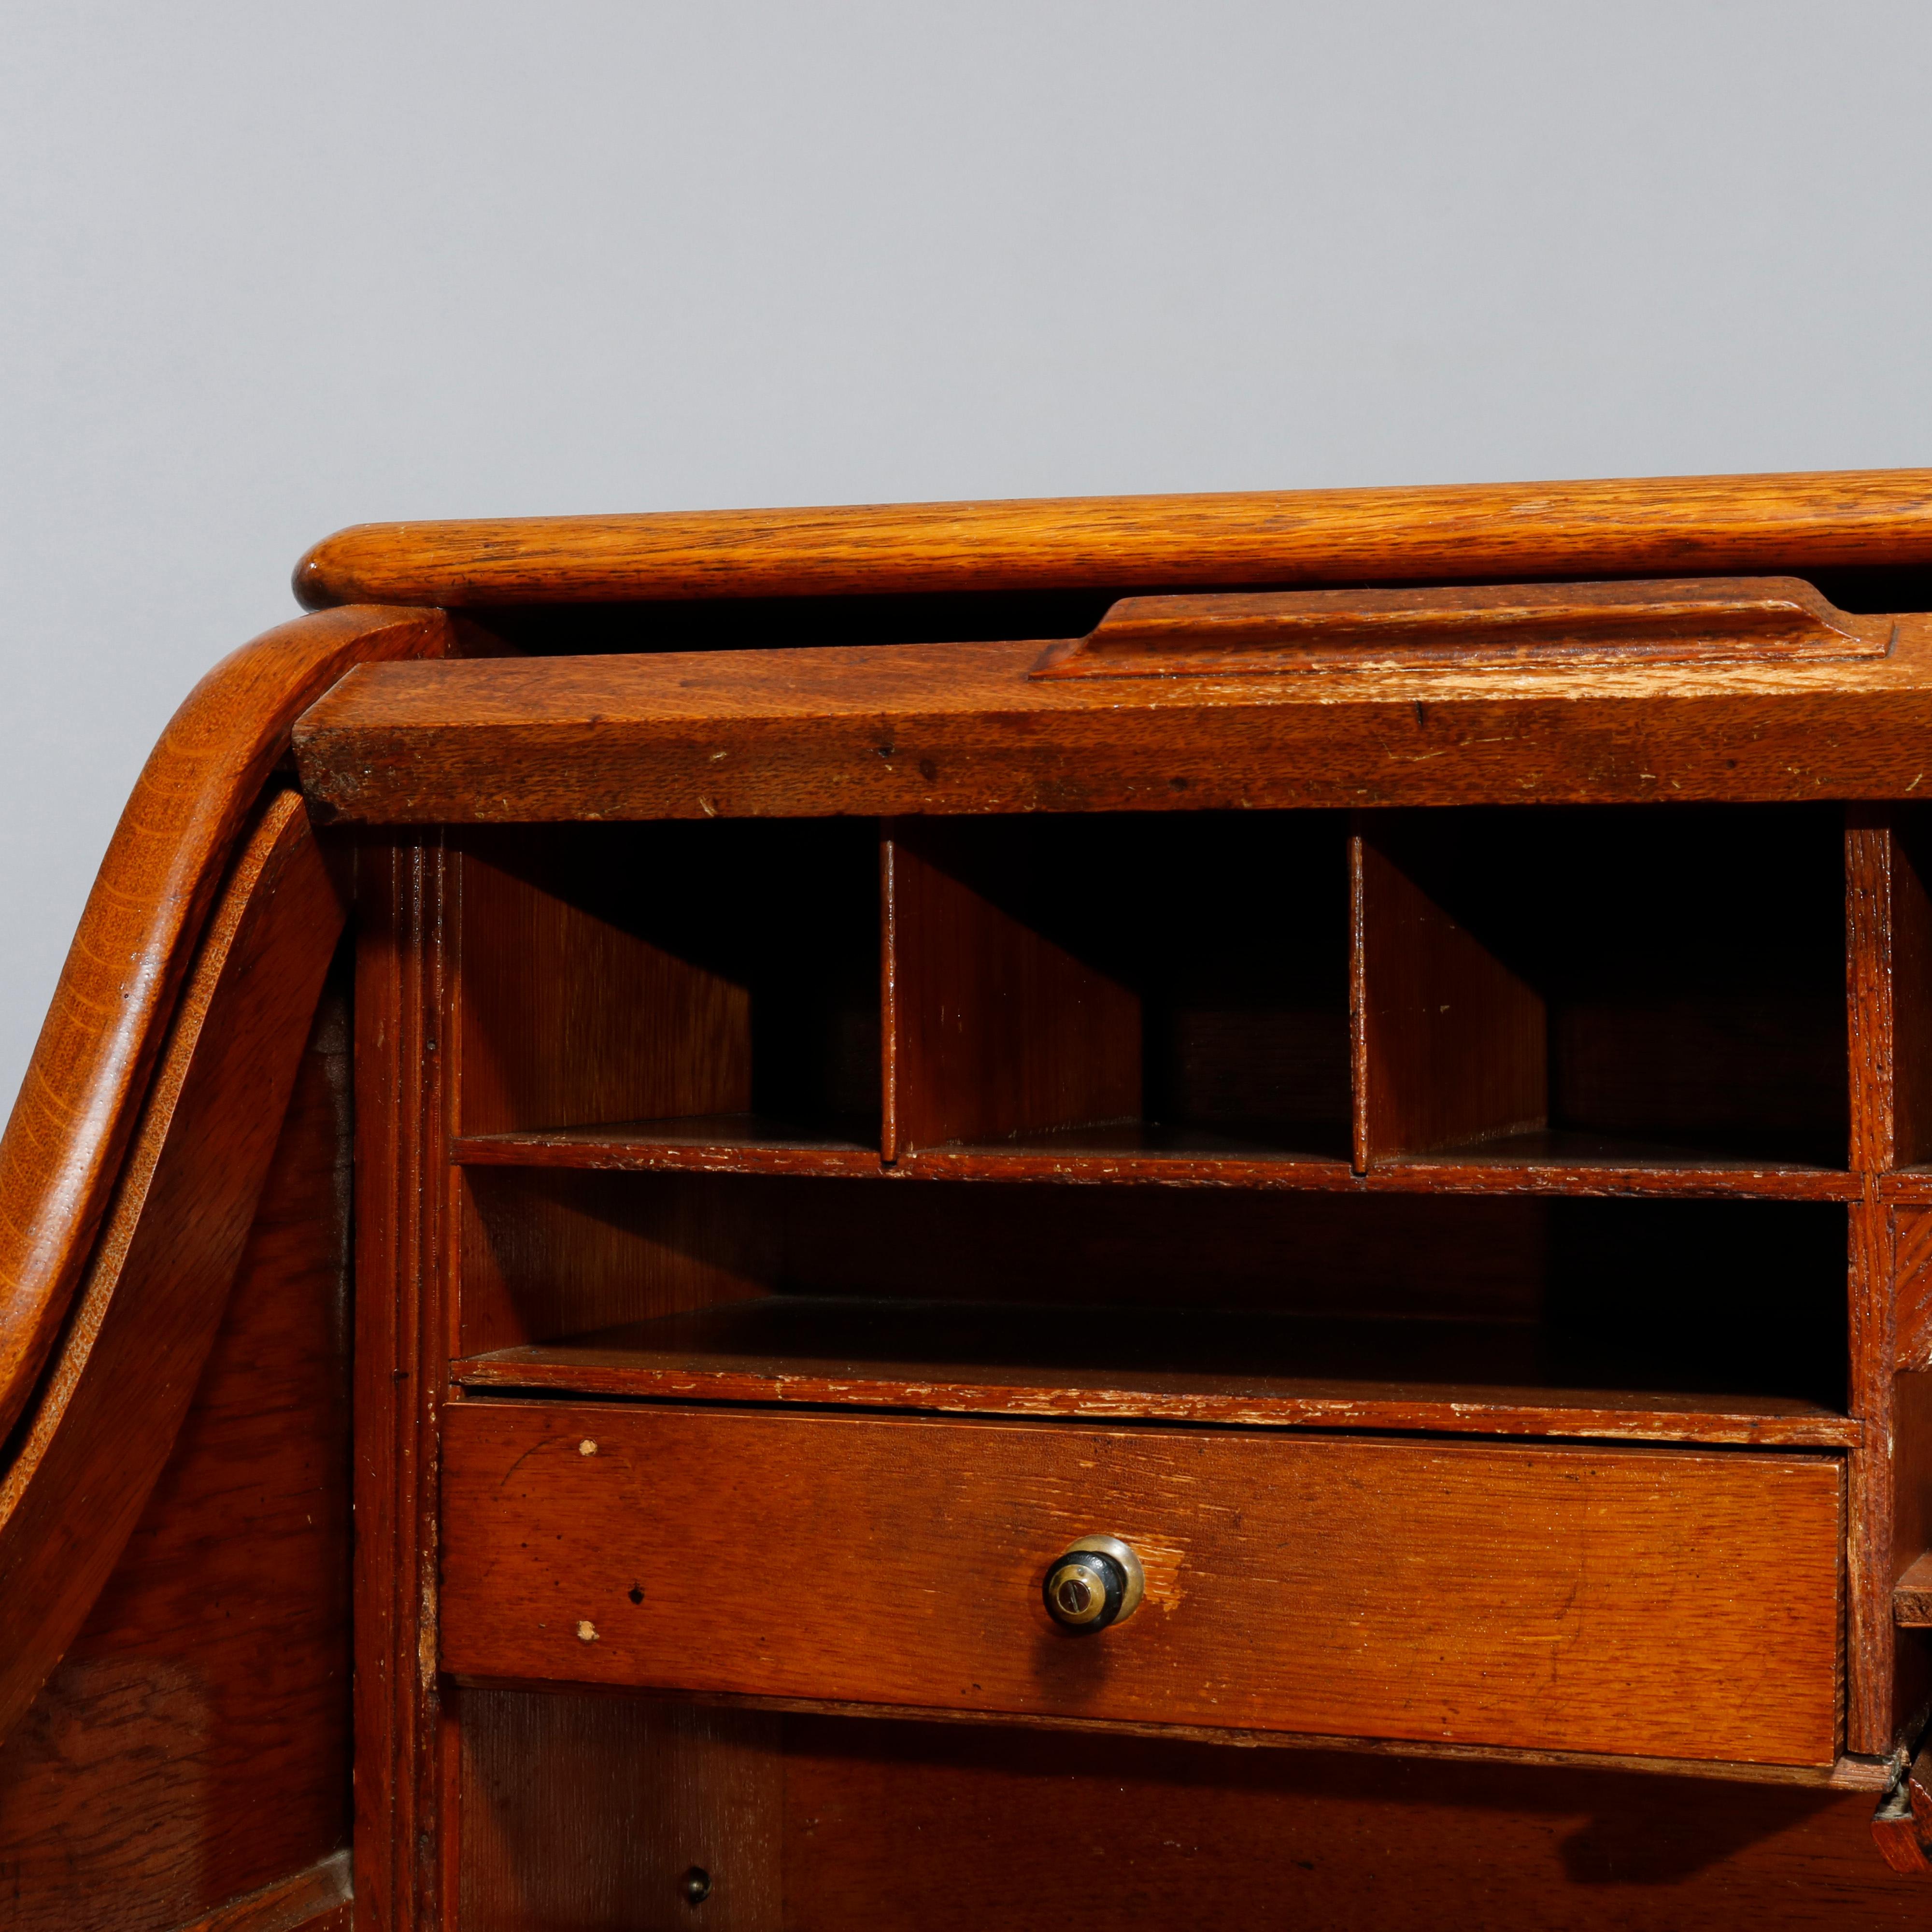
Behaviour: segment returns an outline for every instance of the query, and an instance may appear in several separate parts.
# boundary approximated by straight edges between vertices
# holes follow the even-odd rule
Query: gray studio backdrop
[[[14,1093],[93,871],[141,759],[178,697],[215,656],[292,611],[286,574],[308,542],[349,521],[404,517],[1928,464],[1932,7],[1926,1],[1278,0],[856,4],[383,0],[0,0],[0,1108]]]

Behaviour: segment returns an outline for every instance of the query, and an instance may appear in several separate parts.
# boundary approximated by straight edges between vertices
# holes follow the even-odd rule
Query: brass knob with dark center
[[[1081,1634],[1097,1632],[1126,1619],[1142,1602],[1145,1579],[1140,1561],[1126,1543],[1109,1535],[1084,1537],[1072,1544],[1048,1566],[1042,1592],[1046,1608],[1055,1622],[1070,1631]]]

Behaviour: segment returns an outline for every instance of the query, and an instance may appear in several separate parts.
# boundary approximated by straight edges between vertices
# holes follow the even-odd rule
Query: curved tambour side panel
[[[216,1332],[170,1451],[118,1559],[56,1668],[0,1747],[0,1922],[20,1932],[346,1932],[350,1800],[350,1059],[347,943],[338,947]],[[152,1462],[169,1418],[166,1406],[143,1407],[135,1459]],[[181,1257],[191,1316],[222,1269],[196,1266],[194,1244]],[[158,1354],[133,1397],[142,1404],[179,1361],[179,1348]],[[115,1378],[112,1337],[97,1338],[88,1371]],[[111,1503],[119,1472],[97,1455],[91,1472]],[[46,1458],[34,1479],[70,1489],[56,1460]],[[236,1151],[224,1134],[208,1152],[224,1161]],[[124,1450],[130,1430],[116,1415],[112,1445]]]
[[[70,1322],[28,1412],[0,1485],[0,1605],[9,1640],[0,1660],[0,1739],[10,1732],[76,1635],[114,1568],[181,1430],[253,1223],[329,964],[346,920],[346,895],[324,860],[298,793],[279,790],[266,802],[224,887],[191,973]]]
[[[232,654],[204,676],[171,721],[139,778],[98,874],[0,1148],[0,1440],[15,1426],[33,1395],[88,1258],[190,958],[236,844],[301,712],[358,662],[443,654],[452,627],[440,610],[352,607],[282,624]]]
[[[532,603],[1148,586],[1504,580],[1567,575],[1664,575],[1932,564],[1932,470],[1898,470],[1734,476],[640,514],[362,525],[339,532],[314,546],[296,566],[296,594],[310,608],[374,600],[472,608]]]

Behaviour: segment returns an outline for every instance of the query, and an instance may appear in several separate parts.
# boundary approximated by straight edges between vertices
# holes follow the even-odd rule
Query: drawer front
[[[1823,1764],[1838,1748],[1842,1479],[1836,1459],[1652,1449],[1467,1444],[1238,1432],[472,1400],[446,1412],[443,1476],[443,1666],[458,1674],[919,1707],[1760,1762]],[[1063,1632],[1041,1601],[1047,1565],[1075,1538],[1095,1533],[1125,1538],[1146,1566],[1146,1601],[1127,1621],[1095,1634]]]

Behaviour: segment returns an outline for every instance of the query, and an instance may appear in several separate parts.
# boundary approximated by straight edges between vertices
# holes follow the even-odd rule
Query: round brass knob
[[[1126,1619],[1141,1603],[1144,1588],[1144,1574],[1138,1558],[1126,1544],[1109,1535],[1084,1538],[1074,1543],[1048,1567],[1042,1593],[1047,1612],[1063,1628],[1075,1633],[1097,1632]]]

